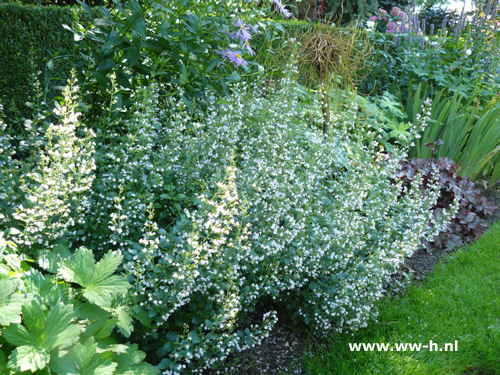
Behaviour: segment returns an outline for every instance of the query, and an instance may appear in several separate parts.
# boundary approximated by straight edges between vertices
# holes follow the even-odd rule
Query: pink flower
[[[395,23],[391,21],[392,22],[388,22],[387,27],[388,30],[396,30],[396,25]]]
[[[400,13],[401,10],[397,7],[393,7],[390,12],[390,15],[394,17],[398,17]]]
[[[369,17],[369,20],[373,21],[377,21],[378,19],[378,17],[376,16],[373,16]]]

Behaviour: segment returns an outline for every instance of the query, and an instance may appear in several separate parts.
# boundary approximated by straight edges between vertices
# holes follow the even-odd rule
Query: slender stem
[[[328,90],[325,89],[324,85],[321,85],[321,93],[322,91],[321,99],[322,103],[323,123],[323,131],[325,138],[327,137],[330,120],[330,114],[329,99],[329,95]]]

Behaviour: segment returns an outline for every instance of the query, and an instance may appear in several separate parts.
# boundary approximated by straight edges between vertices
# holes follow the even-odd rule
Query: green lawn
[[[405,374],[445,375],[464,374],[500,374],[500,223],[498,223],[481,238],[472,245],[455,253],[447,263],[439,265],[426,283],[418,286],[412,285],[404,295],[390,300],[380,301],[380,315],[377,323],[371,323],[369,327],[351,335],[332,336],[329,349],[312,349],[312,354],[305,355],[303,366],[306,374],[343,374],[347,375],[360,374]],[[431,351],[424,349],[417,351],[396,352],[394,344],[405,343],[421,343],[428,346],[430,340],[439,345],[443,351]],[[349,343],[371,343],[390,343],[394,351],[368,351],[350,352]],[[458,351],[444,351],[445,343],[454,343],[458,340]]]

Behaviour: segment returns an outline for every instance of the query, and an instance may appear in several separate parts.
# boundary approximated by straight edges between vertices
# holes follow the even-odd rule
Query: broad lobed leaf
[[[23,304],[25,300],[25,296],[20,294],[15,293],[17,289],[19,282],[15,280],[11,279],[4,279],[0,281],[0,326],[7,326],[13,323],[21,323],[21,312]]]

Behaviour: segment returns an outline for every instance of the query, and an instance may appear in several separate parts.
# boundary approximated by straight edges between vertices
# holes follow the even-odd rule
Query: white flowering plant
[[[289,73],[265,90],[254,84],[236,84],[231,87],[233,94],[222,100],[206,92],[208,112],[193,116],[185,101],[159,95],[162,86],[156,83],[136,89],[132,95],[134,103],[124,120],[107,114],[98,125],[78,114],[76,89],[68,88],[58,111],[59,125],[47,125],[42,146],[31,145],[32,157],[17,167],[8,152],[2,153],[2,173],[17,174],[12,187],[1,187],[18,193],[18,198],[1,226],[17,227],[19,234],[9,236],[34,256],[40,269],[50,269],[51,257],[47,251],[65,246],[75,255],[82,245],[104,260],[111,250],[124,259],[118,269],[128,277],[133,308],[129,314],[138,319],[129,340],[137,342],[164,374],[201,373],[204,369],[217,368],[230,352],[257,345],[275,325],[278,312],[312,326],[319,333],[350,330],[365,326],[376,313],[372,304],[386,292],[385,285],[406,256],[445,227],[454,213],[452,209],[435,218],[432,211],[440,192],[431,172],[427,177],[427,190],[421,191],[418,174],[409,185],[394,177],[406,155],[406,147],[395,147],[390,155],[382,150],[375,131],[367,131],[360,118],[359,103],[354,102],[332,117],[333,123],[325,135],[304,118],[304,106],[295,79],[296,73],[289,67]],[[316,119],[322,117],[320,104],[312,98],[308,109]],[[13,141],[0,132],[3,150],[11,150]]]

